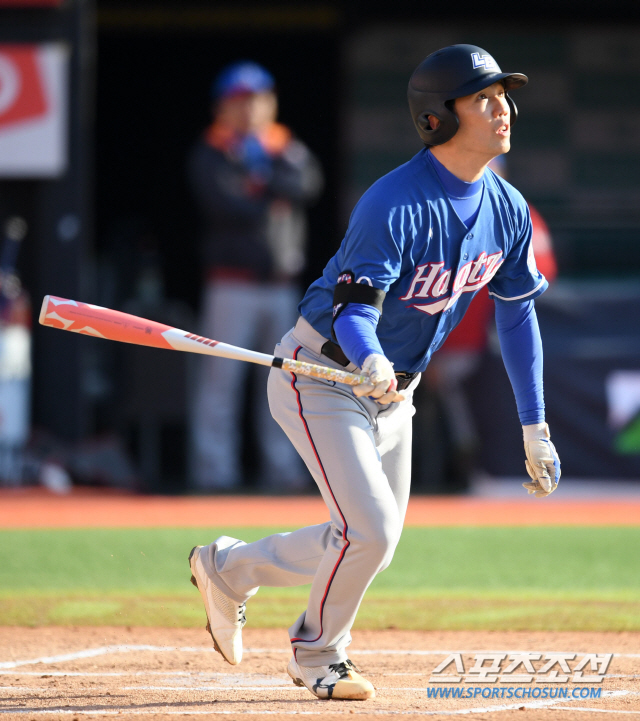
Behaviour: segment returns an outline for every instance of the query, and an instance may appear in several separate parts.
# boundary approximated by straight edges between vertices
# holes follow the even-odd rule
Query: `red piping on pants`
[[[350,544],[347,535],[348,529],[348,525],[341,510],[332,490],[306,421],[304,417],[300,394],[296,386],[297,378],[295,374],[291,372],[292,379],[291,386],[296,395],[299,412],[307,437],[310,443],[322,474],[325,483],[329,491],[342,520],[343,526],[342,537],[345,543],[338,559],[330,575],[322,600],[320,608],[320,634],[314,639],[292,638],[290,642],[302,641],[310,643],[317,641],[323,635],[323,616],[324,606],[332,583],[338,569]],[[298,346],[294,352],[293,357],[295,361],[302,346]],[[294,648],[294,657],[296,651]]]

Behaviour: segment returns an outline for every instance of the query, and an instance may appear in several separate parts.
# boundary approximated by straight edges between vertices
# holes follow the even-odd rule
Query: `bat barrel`
[[[47,295],[43,301],[39,322],[43,325],[88,336],[152,347],[174,349],[165,336],[167,331],[174,330],[186,334],[167,325],[119,311],[55,296]]]
[[[39,320],[42,325],[94,337],[152,347],[209,355],[225,357],[270,366],[274,357],[218,342],[174,327],[119,311],[94,305],[48,295],[44,299]]]

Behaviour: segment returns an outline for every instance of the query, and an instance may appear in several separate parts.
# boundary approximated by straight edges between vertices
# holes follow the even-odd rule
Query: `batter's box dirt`
[[[285,631],[246,629],[245,636],[246,655],[240,667],[229,666],[210,648],[206,631],[159,629],[86,628],[9,628],[0,628],[0,717],[15,720],[117,718],[173,719],[180,716],[230,717],[243,719],[286,718],[301,714],[329,720],[351,714],[362,718],[446,716],[480,716],[484,719],[593,719],[598,712],[640,719],[640,633],[446,632],[358,631],[349,654],[377,689],[376,699],[366,702],[324,702],[292,684],[285,671],[290,651]],[[513,657],[541,655],[533,661],[533,680],[515,683],[504,672]],[[540,682],[538,672],[553,654],[562,659],[548,672],[562,677],[562,663],[568,664],[571,679]],[[582,661],[584,675],[597,676],[607,654],[614,654],[601,680],[574,682],[574,670]],[[496,679],[477,668],[496,669]],[[449,658],[450,662],[440,674],[433,672]],[[515,670],[525,673],[525,664]]]

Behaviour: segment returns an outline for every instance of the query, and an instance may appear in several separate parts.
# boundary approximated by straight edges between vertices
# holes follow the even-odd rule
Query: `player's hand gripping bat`
[[[203,337],[157,322],[103,307],[48,295],[44,297],[39,319],[40,324],[89,336],[146,346],[217,356],[280,368],[287,371],[355,386],[369,381],[368,376],[351,373],[346,371],[285,358],[281,358],[237,347]]]

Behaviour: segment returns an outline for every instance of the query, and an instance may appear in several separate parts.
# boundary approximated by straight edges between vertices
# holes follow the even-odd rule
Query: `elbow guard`
[[[386,292],[376,288],[367,283],[356,283],[353,271],[345,271],[338,277],[333,296],[333,316],[331,333],[331,337],[334,342],[337,342],[334,331],[333,326],[336,320],[349,303],[355,303],[373,306],[382,314],[382,307]]]

